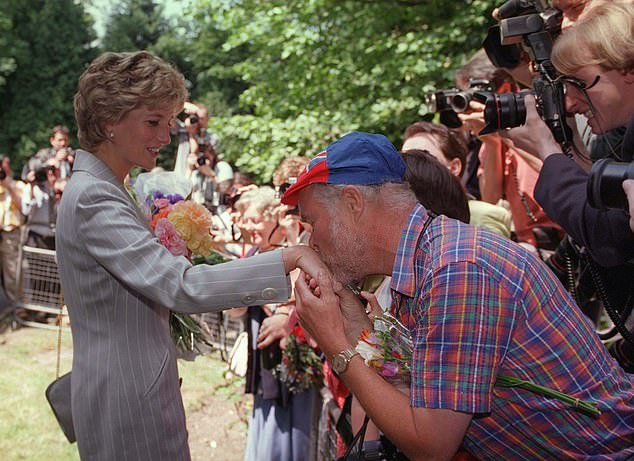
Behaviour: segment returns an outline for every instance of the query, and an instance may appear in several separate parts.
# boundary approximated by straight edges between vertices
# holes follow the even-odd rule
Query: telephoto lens
[[[604,158],[593,164],[588,180],[587,187],[588,202],[591,206],[602,210],[611,209],[621,209],[628,210],[628,203],[626,195],[622,187],[623,181],[627,179],[634,179],[634,163],[617,162]]]

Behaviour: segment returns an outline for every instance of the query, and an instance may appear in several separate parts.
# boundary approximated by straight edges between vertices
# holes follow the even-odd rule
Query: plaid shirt
[[[412,370],[411,403],[413,407],[440,408],[475,414],[464,440],[464,446],[480,459],[529,460],[599,459],[610,460],[634,458],[634,378],[624,373],[599,340],[591,324],[548,268],[538,259],[518,245],[495,234],[442,216],[435,218],[423,233],[427,212],[418,204],[412,212],[401,237],[391,283],[394,313],[410,328],[414,343]],[[597,402],[602,414],[595,420],[558,401],[520,389],[493,387],[497,374],[512,376],[564,392],[580,399]]]

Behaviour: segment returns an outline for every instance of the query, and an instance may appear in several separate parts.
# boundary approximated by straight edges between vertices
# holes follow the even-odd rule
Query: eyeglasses
[[[598,74],[593,80],[591,84],[586,84],[586,82],[576,77],[565,75],[560,77],[564,82],[569,83],[581,90],[586,91],[592,88],[597,85],[601,78]]]

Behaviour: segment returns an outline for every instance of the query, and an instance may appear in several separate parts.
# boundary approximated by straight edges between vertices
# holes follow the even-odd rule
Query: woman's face
[[[128,112],[122,120],[115,124],[106,126],[107,139],[106,143],[111,143],[114,152],[115,158],[111,160],[116,174],[122,172],[124,177],[135,165],[150,170],[155,167],[160,148],[170,142],[170,127],[173,122],[175,115],[171,109],[162,109],[142,107]]]
[[[567,83],[566,88],[566,107],[569,112],[584,114],[588,119],[588,123],[593,133],[599,134],[628,124],[634,112],[634,73],[625,73],[615,70],[606,71],[597,65],[591,65],[580,69],[572,75],[584,82],[587,88],[586,92],[594,107],[593,111],[584,93],[577,86]]]
[[[251,235],[252,243],[262,250],[266,250],[270,248],[274,242],[271,242],[272,233],[278,223],[270,216],[265,217],[256,207],[250,206],[245,212],[243,216],[244,225],[245,227]]]

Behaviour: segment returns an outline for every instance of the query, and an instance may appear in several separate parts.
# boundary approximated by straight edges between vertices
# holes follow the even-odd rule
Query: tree
[[[163,15],[163,7],[150,0],[126,0],[115,5],[106,25],[106,33],[103,39],[102,48],[106,51],[113,51],[117,52],[128,51],[149,50],[168,29],[168,24]]]
[[[232,67],[249,87],[239,97],[241,114],[213,120],[214,127],[220,134],[222,149],[228,159],[264,181],[268,180],[278,161],[290,154],[315,154],[329,142],[347,131],[360,130],[385,133],[398,145],[403,128],[423,115],[422,101],[429,90],[451,85],[454,70],[481,45],[488,24],[493,23],[489,13],[498,2],[490,0],[423,1],[385,0],[371,2],[358,0],[261,1],[253,0],[201,0],[196,6],[198,11],[213,12],[212,21],[229,34],[221,50],[229,56],[237,50],[247,49],[249,53]]]
[[[0,86],[0,149],[12,155],[14,169],[18,170],[22,163],[39,148],[47,146],[51,128],[60,123],[72,127],[74,118],[72,102],[78,79],[85,66],[95,55],[93,44],[95,37],[92,27],[92,20],[85,12],[82,5],[72,0],[16,0],[6,2],[2,14],[12,23],[13,59],[13,71],[8,74],[4,86]]]

